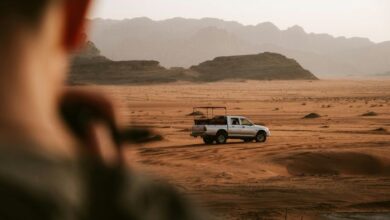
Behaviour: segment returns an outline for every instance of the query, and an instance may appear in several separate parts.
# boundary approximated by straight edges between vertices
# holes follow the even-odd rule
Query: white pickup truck
[[[216,116],[209,119],[207,117],[195,118],[194,120],[195,124],[192,128],[191,136],[196,137],[202,137],[205,144],[210,144],[214,143],[214,141],[218,144],[222,144],[226,143],[227,139],[241,139],[247,142],[253,141],[260,142],[264,142],[268,139],[266,138],[271,135],[269,129],[264,126],[256,125],[246,118],[241,116],[229,116]],[[217,107],[206,107],[215,109]]]

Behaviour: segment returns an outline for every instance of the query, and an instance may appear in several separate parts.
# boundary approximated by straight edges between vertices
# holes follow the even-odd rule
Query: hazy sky
[[[297,24],[303,27],[307,32],[322,33],[328,33],[337,36],[344,36],[351,37],[356,36],[363,37],[367,37],[376,42],[385,41],[390,40],[390,0],[95,0],[96,3],[92,13],[91,17],[97,17],[117,19],[140,17],[149,17],[155,20],[160,20],[175,17],[196,18],[211,17],[237,21],[246,25],[269,21],[275,23],[279,28],[284,29]]]

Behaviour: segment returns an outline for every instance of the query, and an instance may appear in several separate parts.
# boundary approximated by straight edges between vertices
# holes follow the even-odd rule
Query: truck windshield
[[[251,126],[254,124],[252,123],[248,120],[244,118],[242,118],[241,121],[241,125],[247,126]]]

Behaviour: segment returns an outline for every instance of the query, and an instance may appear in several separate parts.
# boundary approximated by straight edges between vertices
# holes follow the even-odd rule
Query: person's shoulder
[[[129,219],[136,220],[198,220],[211,219],[193,203],[176,190],[176,188],[168,184],[134,172],[123,166],[113,167],[108,167],[98,161],[85,155],[75,161],[60,160],[43,155],[25,151],[10,151],[0,147],[0,219],[5,216],[12,216],[8,219],[110,219],[125,220]]]
[[[87,210],[88,219],[121,219],[144,220],[205,220],[210,218],[194,204],[180,193],[171,185],[144,175],[135,172],[123,165],[108,167],[97,161],[92,160],[88,163],[86,175],[87,179],[87,187],[88,191],[87,198],[89,206]]]
[[[196,220],[211,219],[208,215],[195,204],[181,193],[173,186],[165,182],[132,172],[129,172],[125,180],[126,188],[121,198],[122,204],[127,204],[127,210],[140,219],[167,220]]]
[[[65,160],[58,160],[47,155],[26,150],[21,150],[16,146],[0,146],[0,220],[7,216],[7,219],[51,219],[55,216],[63,216],[65,220],[69,216],[75,215],[75,207],[81,207],[82,203],[80,197],[82,186],[76,163]]]

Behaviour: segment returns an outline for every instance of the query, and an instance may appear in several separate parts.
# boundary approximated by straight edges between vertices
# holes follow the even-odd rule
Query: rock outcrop
[[[224,57],[218,57],[211,61],[207,61],[196,66],[191,67],[191,70],[200,73],[199,78],[204,81],[217,81],[229,79],[267,80],[315,80],[318,78],[307,70],[303,69],[296,61],[279,54],[266,52],[261,54],[253,55],[234,56]]]

